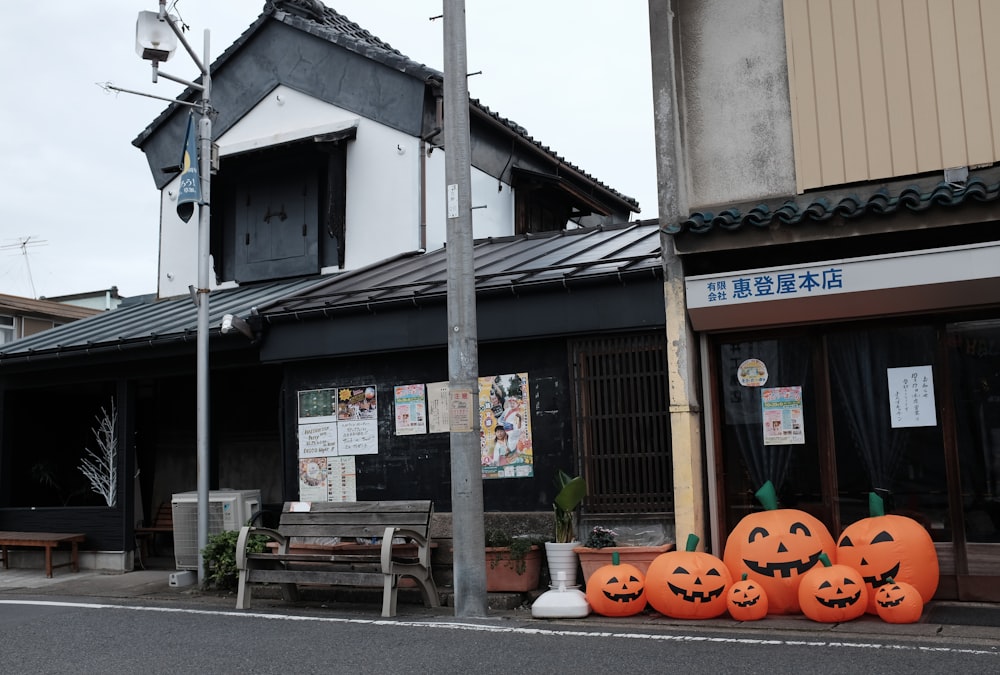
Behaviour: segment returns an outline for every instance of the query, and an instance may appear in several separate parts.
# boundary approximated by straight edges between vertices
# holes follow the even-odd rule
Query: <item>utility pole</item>
[[[444,122],[447,222],[447,297],[450,412],[450,437],[454,555],[455,615],[462,617],[486,616],[487,611],[483,495],[478,426],[478,359],[475,272],[473,256],[469,103],[467,72],[465,0],[443,0],[444,30]]]

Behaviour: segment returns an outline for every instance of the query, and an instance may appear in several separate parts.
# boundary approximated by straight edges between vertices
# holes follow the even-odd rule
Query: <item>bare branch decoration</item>
[[[115,507],[117,499],[117,411],[112,398],[110,415],[102,406],[100,416],[94,416],[98,424],[92,430],[100,452],[96,453],[89,448],[85,448],[86,453],[78,469],[90,480],[92,490],[103,497],[109,507]]]

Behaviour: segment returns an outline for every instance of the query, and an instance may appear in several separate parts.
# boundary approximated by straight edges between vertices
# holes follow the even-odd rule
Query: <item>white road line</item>
[[[19,600],[0,600],[0,605],[21,605],[44,606],[90,609],[104,609],[174,613],[290,621],[301,621],[399,627],[430,628],[493,633],[621,639],[638,639],[669,642],[706,642],[747,645],[776,645],[857,649],[875,649],[979,655],[1000,657],[1000,649],[980,649],[934,646],[888,644],[819,640],[793,640],[680,635],[653,633],[590,631],[508,626],[448,621],[424,621],[305,616],[295,615],[181,608],[132,606],[110,604]]]

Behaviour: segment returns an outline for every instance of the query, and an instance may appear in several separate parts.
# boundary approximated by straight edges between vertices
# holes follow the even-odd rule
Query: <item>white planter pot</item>
[[[556,588],[559,583],[559,572],[565,572],[565,584],[567,588],[577,586],[577,581],[579,562],[578,555],[573,549],[581,545],[579,541],[565,543],[545,542],[545,547],[551,585]]]

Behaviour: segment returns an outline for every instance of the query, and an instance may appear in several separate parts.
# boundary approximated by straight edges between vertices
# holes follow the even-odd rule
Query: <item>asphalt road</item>
[[[246,612],[194,604],[102,601],[95,598],[30,598],[4,594],[0,600],[0,650],[4,672],[26,675],[40,673],[148,674],[153,673],[429,673],[575,673],[644,673],[648,672],[729,673],[993,673],[1000,672],[1000,639],[844,635],[778,630],[739,630],[564,621],[534,621],[502,616],[462,621],[443,615],[383,619],[331,612],[329,608],[306,608],[289,613],[285,607]]]

